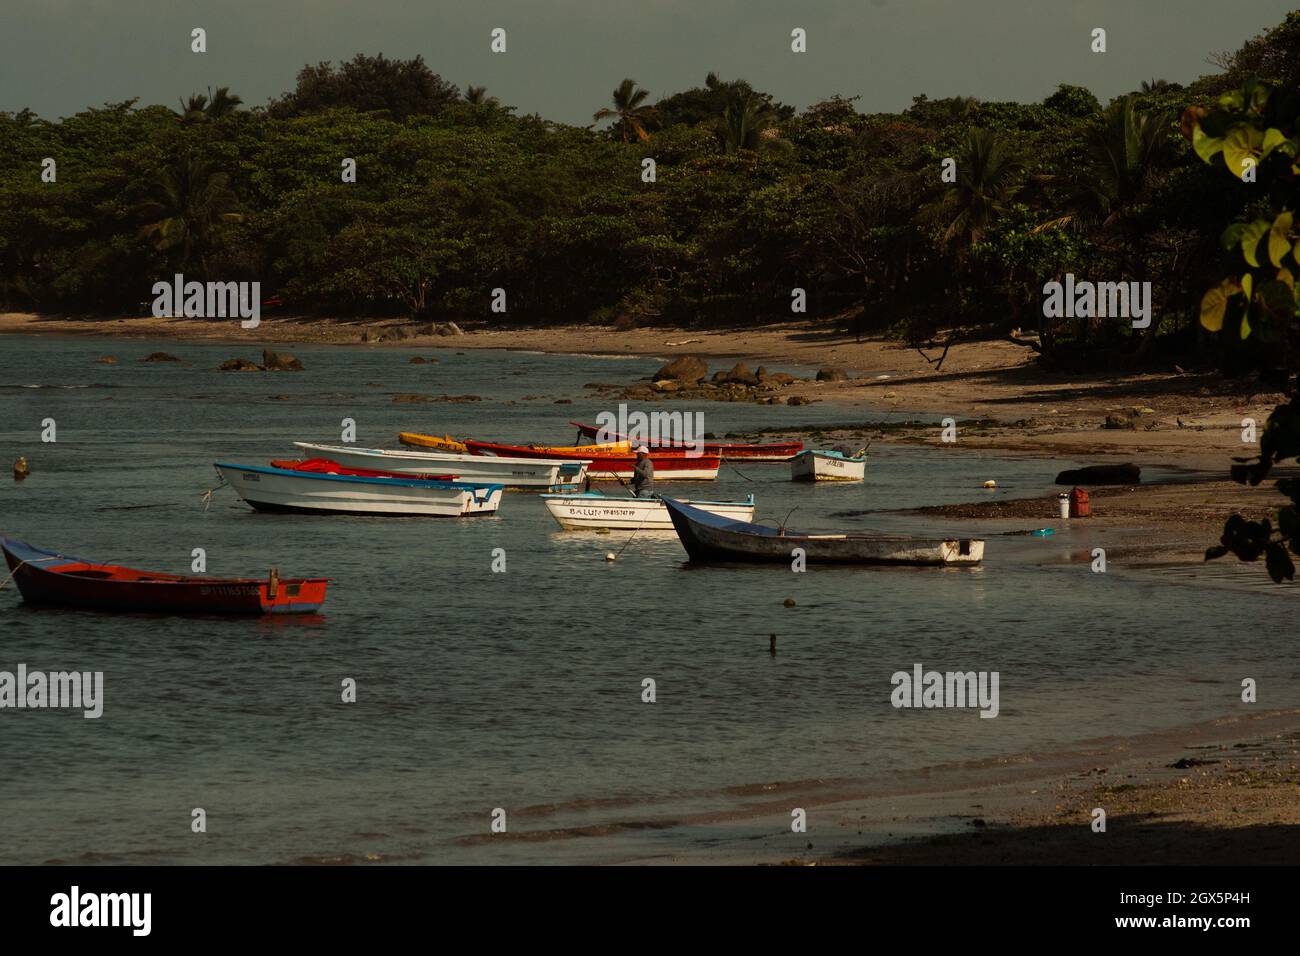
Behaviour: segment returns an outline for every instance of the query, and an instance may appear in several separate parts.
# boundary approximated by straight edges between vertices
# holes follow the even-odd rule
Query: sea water
[[[984,566],[965,570],[690,565],[673,533],[562,533],[534,494],[508,492],[496,517],[422,519],[257,514],[217,484],[213,461],[259,464],[303,454],[291,441],[337,442],[349,418],[360,446],[394,447],[401,429],[513,442],[572,442],[571,419],[590,422],[611,403],[592,399],[585,382],[631,382],[654,371],[656,360],[467,350],[289,345],[307,368],[302,373],[221,373],[216,367],[246,346],[18,336],[0,338],[0,464],[27,456],[31,478],[0,481],[0,531],[40,546],[108,562],[187,574],[199,548],[211,575],[329,576],[330,594],[320,615],[247,619],[112,614],[23,607],[12,586],[0,593],[0,670],[103,671],[103,717],[90,721],[74,710],[0,710],[0,863],[82,862],[261,863],[382,860],[427,863],[607,861],[694,848],[726,857],[715,831],[689,821],[725,818],[759,794],[835,779],[869,790],[932,767],[1007,757],[1242,713],[1241,680],[1256,680],[1261,708],[1300,705],[1290,590],[1260,585],[1263,567],[1229,564],[1162,575],[1110,561],[1104,575],[1091,572],[1091,549],[1111,539],[1081,522],[1047,539],[1000,533],[1061,524],[1049,500],[1040,519],[961,525],[896,513],[899,508],[1049,493],[1054,473],[1079,462],[962,450],[961,445],[873,445],[864,483],[817,485],[791,482],[786,464],[725,464],[717,482],[659,483],[660,492],[757,501],[759,518],[802,529],[980,533],[987,541]],[[891,674],[914,667],[1000,673],[1000,711],[992,721],[971,710],[899,710],[890,705]],[[707,431],[727,433],[928,416],[874,409],[865,401],[853,405],[761,406],[745,403],[672,403],[703,414]],[[393,403],[408,393],[482,396],[477,402]],[[728,839],[744,841],[771,821],[730,826]],[[160,349],[183,361],[141,363]],[[343,703],[344,682],[355,681],[355,703]]]

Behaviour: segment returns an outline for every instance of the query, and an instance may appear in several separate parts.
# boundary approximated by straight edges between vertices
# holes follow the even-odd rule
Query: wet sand
[[[691,813],[639,802],[603,801],[600,808],[615,811],[616,818],[596,825],[547,827],[548,818],[595,805],[522,808],[514,814],[523,825],[507,834],[466,836],[463,845],[511,842],[550,845],[556,861],[651,865],[761,865],[1186,864],[1190,865],[1293,864],[1300,852],[1300,710],[1256,710],[1257,705],[1241,704],[1240,713],[1186,727],[1133,736],[1083,740],[1061,751],[1025,753],[863,779],[821,779],[758,783],[727,790],[728,810]],[[631,848],[612,860],[600,841],[616,836]],[[791,810],[806,811],[806,832],[791,831]],[[1105,832],[1093,831],[1096,808],[1105,810]]]

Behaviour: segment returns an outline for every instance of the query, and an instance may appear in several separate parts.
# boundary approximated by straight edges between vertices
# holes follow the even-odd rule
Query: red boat
[[[5,537],[0,546],[25,603],[106,610],[208,614],[262,614],[309,613],[318,610],[326,597],[328,578],[282,579],[274,569],[266,579],[192,577],[136,570],[116,565],[107,565],[44,550]]]
[[[400,473],[388,471],[345,467],[331,460],[322,458],[312,458],[303,460],[271,460],[271,467],[303,472],[370,477],[386,477],[408,479],[447,481],[458,481],[458,475]]]
[[[574,461],[591,461],[587,473],[593,479],[616,477],[628,479],[632,476],[636,461],[636,454],[620,450],[616,452],[596,446],[519,446],[468,440],[464,442],[471,454],[476,455]],[[684,451],[667,450],[652,450],[650,456],[655,472],[655,480],[716,479],[722,459],[715,453],[694,455]]]
[[[702,450],[709,455],[718,455],[723,460],[772,461],[785,461],[801,452],[803,448],[803,441],[758,444],[752,443],[727,443],[712,441],[704,441]],[[599,427],[576,422],[570,422],[577,428],[580,435],[589,438],[610,441],[634,441],[623,434],[612,433],[602,435]],[[670,450],[687,448],[686,442],[662,441],[645,443],[649,448]]]

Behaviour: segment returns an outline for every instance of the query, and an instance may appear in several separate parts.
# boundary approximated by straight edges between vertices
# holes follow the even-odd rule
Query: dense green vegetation
[[[1300,158],[1300,68],[1294,48],[1258,53],[1288,53],[1282,67],[1291,73],[1276,85],[1254,79],[1221,95],[1211,108],[1193,106],[1183,115],[1183,128],[1199,156],[1222,176],[1254,186],[1253,200],[1240,218],[1222,231],[1222,246],[1229,254],[1229,275],[1207,290],[1202,301],[1201,324],[1229,341],[1256,341],[1273,354],[1275,363],[1293,373],[1300,364],[1300,304],[1295,275],[1300,269],[1300,243],[1295,221]],[[1278,509],[1276,518],[1251,521],[1238,514],[1227,520],[1220,544],[1207,550],[1207,560],[1231,553],[1248,562],[1263,558],[1273,581],[1292,580],[1296,571],[1292,555],[1300,555],[1300,480],[1288,476],[1276,482],[1276,489],[1291,502]],[[1238,458],[1231,475],[1242,484],[1260,485],[1277,463],[1300,457],[1300,397],[1292,386],[1288,402],[1274,408],[1259,439],[1259,456]],[[1286,24],[1293,36],[1300,35],[1300,17]]]
[[[1141,359],[1156,349],[1180,349],[1215,338],[1198,323],[1203,292],[1226,273],[1223,224],[1253,215],[1265,194],[1205,164],[1178,128],[1187,106],[1211,107],[1251,76],[1294,87],[1300,54],[1300,14],[1285,23],[1225,59],[1223,73],[1183,86],[1155,80],[1105,106],[1084,88],[1064,86],[1039,104],[919,97],[901,114],[864,114],[838,95],[799,112],[745,82],[709,75],[700,88],[655,98],[629,78],[611,92],[593,91],[593,126],[583,129],[520,115],[475,86],[462,93],[421,62],[359,56],[346,64],[305,66],[293,89],[264,108],[249,109],[228,88],[180,97],[179,109],[111,103],[53,123],[25,111],[0,117],[0,309],[137,311],[159,277],[256,279],[293,312],[385,314],[535,323],[581,320],[753,323],[790,315],[792,288],[807,289],[809,315],[912,338],[1040,333],[1026,342],[1053,364]],[[1113,319],[1043,319],[1042,285],[1067,273],[1096,281],[1151,281],[1156,321],[1145,331]],[[1259,338],[1222,335],[1227,368],[1276,365],[1280,352]],[[488,310],[495,288],[507,290],[507,315]],[[342,181],[344,158],[356,160],[356,183]],[[46,157],[57,162],[56,182],[41,179]],[[655,181],[642,178],[645,157],[655,159]],[[946,157],[956,177],[943,181]]]

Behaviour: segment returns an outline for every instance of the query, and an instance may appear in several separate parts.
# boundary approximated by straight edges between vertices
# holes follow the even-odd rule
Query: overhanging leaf
[[[1228,299],[1235,291],[1235,282],[1225,279],[1217,285],[1207,290],[1203,297],[1201,305],[1200,320],[1203,327],[1212,332],[1217,332],[1221,330],[1223,325]]]
[[[1207,163],[1216,155],[1224,149],[1224,140],[1220,137],[1211,137],[1204,133],[1199,123],[1193,129],[1192,142],[1194,150],[1201,159]]]
[[[1237,125],[1224,137],[1223,151],[1227,168],[1239,178],[1243,178],[1247,170],[1258,161],[1263,142],[1264,134],[1255,127],[1247,125]]]
[[[1293,561],[1282,544],[1278,542],[1270,542],[1267,546],[1265,556],[1267,570],[1274,583],[1280,583],[1284,580],[1290,580],[1294,578],[1295,569]]]
[[[1221,235],[1221,244],[1225,250],[1229,250],[1240,244],[1242,235],[1249,224],[1242,222],[1235,222],[1228,226]]]
[[[1281,266],[1283,258],[1292,248],[1289,236],[1292,227],[1293,215],[1289,210],[1277,216],[1269,230],[1268,253],[1270,260],[1274,266]]]
[[[1268,220],[1258,219],[1246,226],[1241,235],[1241,246],[1244,258],[1249,265],[1258,268],[1260,264],[1257,257],[1257,248],[1261,240],[1268,232],[1271,225]]]
[[[1279,145],[1287,140],[1283,133],[1276,128],[1270,127],[1265,133],[1262,145],[1262,155],[1266,156]]]

